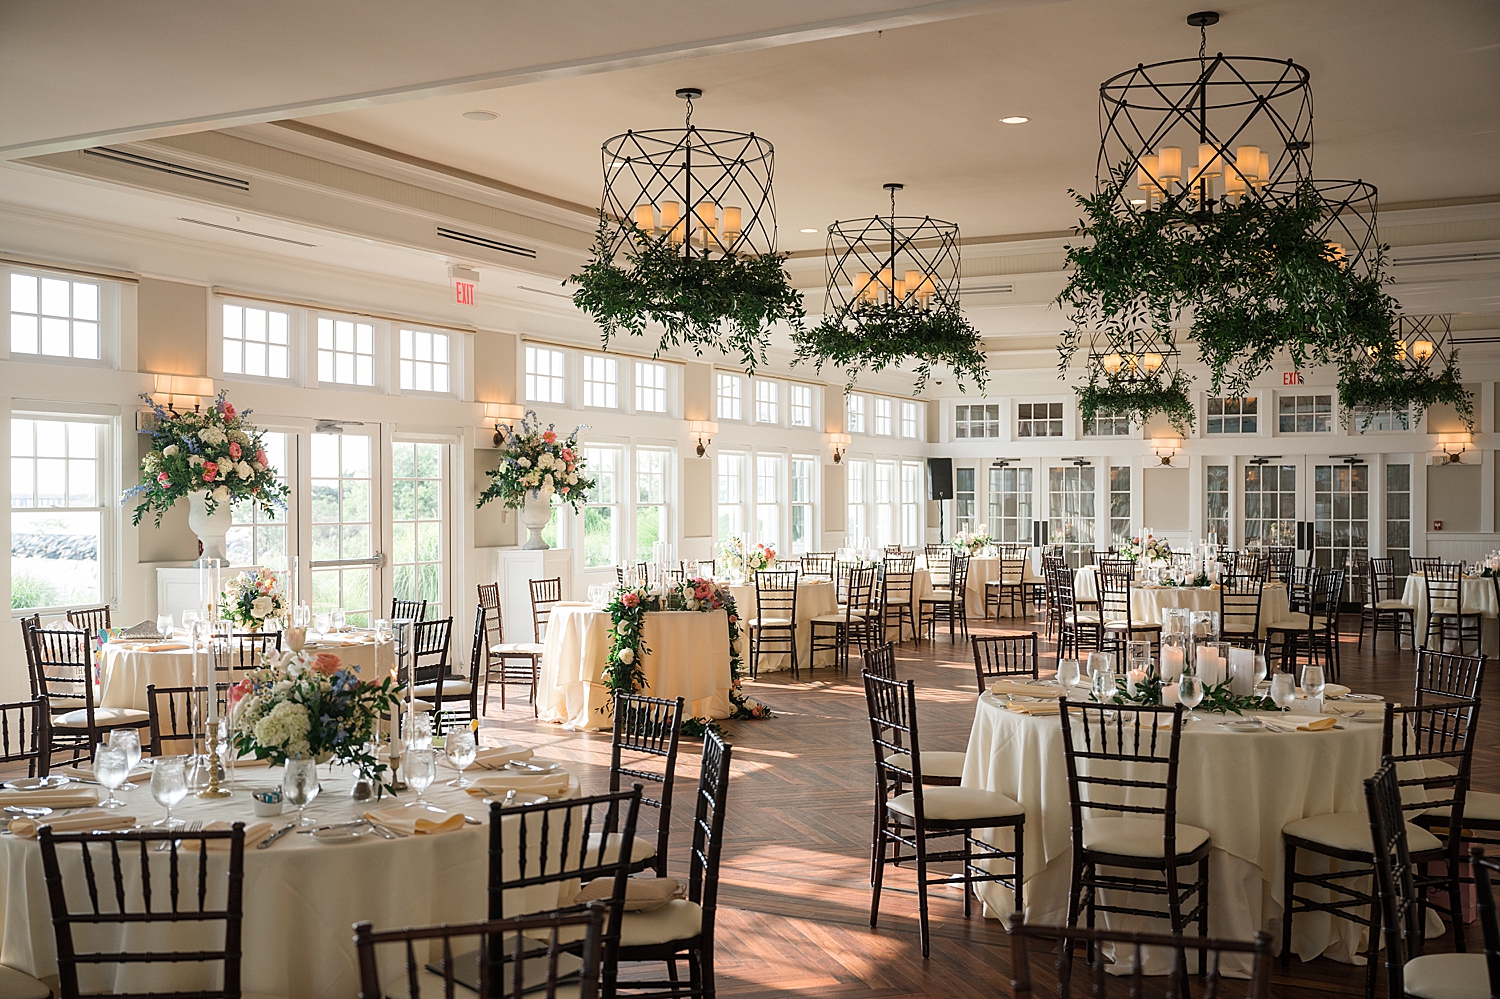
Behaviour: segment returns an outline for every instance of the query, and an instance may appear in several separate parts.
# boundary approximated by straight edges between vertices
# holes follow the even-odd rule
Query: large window
[[[1207,465],[1206,470],[1206,534],[1208,540],[1222,546],[1230,545],[1229,530],[1229,468],[1225,465]]]
[[[877,461],[875,465],[875,544],[880,547],[901,543],[897,516],[899,498],[899,464],[894,461]]]
[[[923,468],[919,462],[903,462],[901,469],[901,512],[902,532],[901,543],[907,547],[917,546],[923,537],[922,506]]]
[[[1110,496],[1110,539],[1112,544],[1118,545],[1130,542],[1132,538],[1131,493],[1131,468],[1127,466],[1111,466],[1109,472]]]
[[[779,386],[777,382],[757,378],[754,382],[755,406],[755,420],[759,423],[775,424],[780,422],[779,407]]]
[[[874,434],[882,436],[891,436],[893,432],[893,415],[892,400],[884,398],[875,398],[874,403]]]
[[[290,378],[290,343],[291,315],[286,312],[262,308],[225,303],[223,307],[222,356],[224,374],[284,379]]]
[[[1315,394],[1311,395],[1283,395],[1278,398],[1278,433],[1330,433],[1333,429],[1333,407],[1331,394]]]
[[[1096,516],[1095,511],[1096,479],[1094,466],[1070,466],[1050,467],[1048,475],[1048,492],[1049,540],[1055,544],[1062,544],[1069,564],[1077,567],[1085,562],[1084,549],[1094,546]]]
[[[525,380],[525,396],[527,401],[552,404],[563,404],[565,400],[565,356],[562,351],[543,347],[527,345],[524,352]]]
[[[639,362],[635,362],[635,407],[638,412],[667,413],[667,372],[666,365],[652,362]]]
[[[450,336],[444,333],[402,328],[399,332],[400,368],[400,384],[403,391],[449,393],[451,384],[450,371]]]
[[[955,468],[955,530],[973,532],[977,529],[976,469],[970,468]]]
[[[779,454],[757,454],[756,462],[756,542],[781,548],[781,527],[780,514],[783,497],[782,485],[784,458]]]
[[[918,436],[918,426],[917,403],[908,401],[902,401],[900,411],[900,437],[914,439]]]
[[[588,472],[595,477],[595,485],[586,498],[583,514],[583,536],[584,564],[586,568],[607,567],[619,563],[621,513],[620,476],[622,472],[623,449],[611,446],[588,446],[583,449]]]
[[[745,535],[744,507],[746,496],[746,455],[721,451],[718,456],[718,537],[721,541],[736,535],[743,539]]]
[[[247,501],[236,501],[232,506],[233,525],[226,536],[226,556],[231,565],[258,565],[275,569],[286,564],[284,559],[290,552],[288,534],[289,527],[287,509],[278,506],[268,515],[258,505]],[[296,438],[283,432],[266,432],[262,439],[269,467],[281,483],[289,484],[290,475],[289,446]]]
[[[374,563],[348,564],[354,560],[368,560],[374,557],[373,437],[352,433],[338,434],[314,433],[311,438],[311,552],[312,606],[316,614],[344,608],[349,623],[368,628],[374,615]],[[318,562],[336,563],[319,567]]]
[[[79,359],[96,360],[102,357],[100,285],[57,276],[12,273],[10,280],[10,341],[12,353]]]
[[[445,617],[445,566],[448,561],[444,526],[446,519],[446,446],[438,443],[399,441],[392,443],[391,485],[392,489],[392,538],[393,596],[401,600],[427,600],[427,618],[431,621]]]
[[[960,405],[955,407],[955,422],[954,435],[956,439],[996,438],[1000,437],[1000,407],[997,403],[988,405]]]
[[[717,377],[717,419],[738,420],[743,419],[743,380],[737,375],[720,373]]]
[[[1083,435],[1087,437],[1100,437],[1104,436],[1127,437],[1131,435],[1131,422],[1128,414],[1100,409],[1096,411],[1092,418],[1085,418],[1083,425]]]
[[[1211,434],[1255,434],[1258,429],[1258,399],[1254,396],[1247,397],[1211,397],[1207,398],[1206,433]]]
[[[1063,403],[1020,403],[1017,409],[1016,438],[1063,437]]]
[[[106,602],[111,595],[107,577],[110,555],[108,477],[108,424],[79,418],[17,414],[11,421],[11,585],[13,610],[55,609]]]
[[[585,355],[583,359],[583,393],[585,406],[599,408],[618,408],[618,363],[617,359],[593,355]]]
[[[635,545],[637,560],[651,560],[656,543],[670,539],[669,504],[669,471],[671,464],[671,452],[663,449],[638,448],[636,452]]]
[[[791,384],[790,389],[789,416],[791,425],[797,427],[811,427],[813,423],[813,389],[806,385]]]
[[[1248,464],[1245,469],[1245,532],[1244,545],[1249,546],[1294,546],[1296,541],[1296,515],[1297,465],[1265,462]]]
[[[808,456],[793,456],[791,460],[790,504],[791,554],[796,555],[811,551],[814,543],[813,521],[815,496],[815,479],[818,459]]]
[[[373,324],[353,320],[319,317],[317,322],[318,330],[318,382],[370,387],[374,385],[375,334]]]
[[[848,433],[866,433],[867,400],[865,396],[851,394],[846,396],[846,429]]]
[[[846,527],[846,547],[868,547],[870,539],[867,508],[871,475],[870,462],[866,460],[847,460],[846,465],[846,495],[847,504]]]
[[[1398,569],[1407,565],[1411,552],[1411,464],[1402,463],[1386,465],[1386,480],[1385,515],[1386,523],[1385,556],[1398,560]]]
[[[1034,497],[1033,469],[1029,468],[999,467],[990,469],[988,502],[989,506],[988,531],[997,542],[1027,544],[1032,542],[1033,503]]]

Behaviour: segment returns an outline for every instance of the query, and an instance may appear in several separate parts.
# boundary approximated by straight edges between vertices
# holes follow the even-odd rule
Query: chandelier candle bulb
[[[1164,359],[1163,355],[1157,352],[1147,352],[1142,357],[1142,366],[1148,374],[1153,374],[1162,367],[1164,363]]]
[[[714,241],[718,230],[718,220],[717,205],[711,201],[698,202],[695,208],[695,212],[700,241],[705,245]]]
[[[660,208],[660,230],[669,232],[672,242],[680,244],[684,236],[681,217],[681,206],[679,202],[669,200],[661,203]]]
[[[1270,164],[1268,152],[1262,151],[1259,155],[1259,162],[1257,172],[1256,188],[1264,188],[1270,181]]]
[[[1158,155],[1153,154],[1146,154],[1140,157],[1137,174],[1137,185],[1140,190],[1150,194],[1159,190],[1159,180],[1160,176]]]
[[[893,273],[891,268],[883,268],[879,273],[878,282],[880,289],[890,291],[893,287]]]
[[[634,223],[643,233],[655,233],[655,212],[652,204],[637,205],[634,211]]]
[[[1182,151],[1180,147],[1168,146],[1162,148],[1157,156],[1158,167],[1156,175],[1164,188],[1172,183],[1179,182],[1182,178]]]
[[[903,279],[899,278],[894,280],[893,299],[898,302],[904,300],[907,292],[907,282]]]
[[[1119,373],[1123,366],[1123,359],[1121,355],[1117,353],[1111,353],[1104,356],[1101,363],[1108,374],[1114,375]]]
[[[1211,143],[1203,143],[1198,146],[1198,158],[1197,173],[1204,178],[1214,178],[1221,175],[1223,168],[1223,159]]]
[[[1432,358],[1435,352],[1435,346],[1433,341],[1423,338],[1415,341],[1411,346],[1411,355],[1416,362],[1420,363],[1425,363]]]
[[[741,222],[742,212],[740,207],[725,207],[722,214],[722,235],[726,244],[735,240],[741,235]]]
[[[1245,181],[1249,182],[1261,179],[1260,169],[1261,161],[1261,152],[1258,146],[1250,145],[1246,145],[1236,148],[1236,168]]]

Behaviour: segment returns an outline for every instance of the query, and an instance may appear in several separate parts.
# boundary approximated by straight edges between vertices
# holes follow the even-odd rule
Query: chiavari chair
[[[44,695],[27,700],[0,704],[0,762],[7,763],[27,762],[27,775],[31,777],[46,777],[50,769],[52,736],[50,712]],[[0,995],[4,995],[3,979],[0,979]]]
[[[160,686],[148,684],[146,692],[149,740],[143,747],[146,754],[155,758],[196,753],[198,741],[205,738],[207,710],[207,686]],[[215,692],[219,717],[227,717],[228,683],[215,683]]]
[[[1430,557],[1412,556],[1408,558],[1410,574],[1421,576],[1431,567],[1444,564],[1444,560],[1440,557],[1434,556]]]
[[[1311,565],[1293,566],[1287,580],[1289,610],[1294,613],[1307,613],[1311,604],[1313,589],[1321,572],[1318,566]]]
[[[755,574],[756,616],[745,623],[750,628],[751,646],[751,677],[757,676],[761,657],[767,654],[789,654],[793,678],[799,675],[796,634],[796,608],[798,592],[798,575],[796,571],[774,570],[761,570]]]
[[[1409,637],[1415,649],[1414,620],[1415,608],[1403,600],[1405,575],[1397,575],[1394,558],[1372,558],[1367,561],[1366,599],[1362,602],[1360,626],[1357,648],[1362,647],[1363,634],[1367,623],[1372,627],[1372,650],[1383,627],[1391,631],[1399,651],[1402,634]]]
[[[477,717],[477,679],[484,662],[484,637],[483,610],[476,607],[475,629],[471,649],[470,673],[466,675],[454,672],[449,657],[453,624],[453,617],[421,622],[415,625],[413,635],[413,677],[415,684],[413,696],[432,705],[434,725],[440,730],[453,725],[451,703],[467,703],[469,720]],[[444,701],[450,702],[450,706],[445,712]]]
[[[1048,583],[1058,619],[1058,632],[1056,642],[1058,662],[1065,658],[1080,658],[1087,650],[1103,648],[1103,633],[1099,611],[1082,609],[1075,597],[1074,584],[1074,571],[1066,565],[1048,570]]]
[[[545,647],[537,643],[506,643],[504,639],[502,614],[498,583],[478,584],[479,607],[485,631],[486,647],[486,663],[483,675],[483,696],[482,711],[487,712],[490,682],[498,680],[502,710],[506,709],[506,686],[513,683],[529,686],[535,716],[537,709],[536,696],[540,664]]]
[[[680,566],[676,568],[667,568],[664,570],[666,576],[665,583],[670,586],[675,586],[680,587],[687,581],[687,570]]]
[[[698,578],[713,579],[717,576],[716,563],[714,559],[701,559],[696,561],[697,571]]]
[[[1039,678],[1039,660],[1037,636],[1033,631],[1028,633],[971,637],[971,645],[979,693],[984,694],[995,680],[1013,678],[1035,680]]]
[[[1048,641],[1054,641],[1054,635],[1060,633],[1061,616],[1058,610],[1058,600],[1053,583],[1055,577],[1051,574],[1056,570],[1062,570],[1067,568],[1064,560],[1050,555],[1043,555],[1043,581],[1045,598],[1044,615],[1045,636]]]
[[[1219,593],[1220,639],[1232,645],[1261,652],[1264,648],[1260,624],[1265,579],[1258,575],[1249,576],[1236,573],[1221,579]]]
[[[533,642],[539,644],[545,642],[545,631],[553,607],[562,600],[562,586],[560,576],[541,579],[529,580],[529,587],[533,624]]]
[[[616,575],[617,585],[620,587],[626,587],[626,579],[624,567],[616,565],[614,569]]]
[[[44,692],[39,683],[37,670],[34,663],[32,643],[30,636],[30,630],[41,628],[41,619],[39,614],[33,614],[22,618],[18,621],[21,631],[31,690],[31,696],[35,698],[41,696]]]
[[[1275,579],[1284,583],[1289,577],[1291,568],[1295,563],[1295,548],[1288,546],[1269,546],[1266,550],[1270,571],[1274,573]]]
[[[665,877],[676,763],[686,701],[681,697],[669,700],[616,691],[614,703],[610,774],[610,792],[619,792],[624,778],[660,784],[659,798],[642,797],[641,804],[657,811],[657,831],[654,840],[637,836],[631,852],[631,873],[654,868],[657,877]],[[640,768],[649,759],[661,762],[661,770]],[[624,756],[626,752],[640,755],[640,759],[633,758],[628,766]]]
[[[916,553],[901,550],[883,555],[882,564],[886,571],[905,572],[914,572],[916,568]]]
[[[862,651],[862,671],[890,680],[896,680],[895,667],[894,645],[887,641]]]
[[[903,641],[906,627],[910,626],[915,639],[916,629],[915,615],[912,608],[915,572],[915,557],[906,557],[898,559],[889,556],[884,566],[878,599],[878,611],[882,625],[879,633],[882,641],[893,624],[897,631],[897,642]]]
[[[1344,577],[1342,570],[1320,572],[1315,578],[1306,611],[1291,611],[1266,627],[1268,650],[1272,638],[1279,638],[1281,666],[1284,671],[1294,671],[1299,651],[1306,647],[1308,664],[1322,663],[1327,669],[1326,679],[1331,682],[1337,679],[1338,662],[1337,619]]]
[[[216,659],[215,669],[227,672],[231,681],[237,681],[244,672],[260,669],[269,664],[267,660],[280,653],[282,634],[278,632],[236,632],[227,636],[218,636],[224,641],[228,655],[221,661]]]
[[[922,750],[922,780],[926,786],[956,786],[961,784],[966,753],[952,751]],[[864,674],[896,683],[894,648],[890,642],[864,652]],[[884,803],[877,790],[872,842],[878,839]],[[909,754],[897,753],[890,758],[895,766],[909,769],[911,765]],[[901,733],[888,733],[897,742],[901,741]],[[900,844],[895,844],[896,856],[900,857]],[[871,881],[873,885],[874,873],[872,864]]]
[[[428,601],[397,598],[393,597],[392,602],[391,620],[407,620],[418,622],[425,620]]]
[[[1464,652],[1468,641],[1473,640],[1476,650],[1482,646],[1482,617],[1478,609],[1465,610],[1463,563],[1413,559],[1414,564],[1424,562],[1422,573],[1425,581],[1427,621],[1423,644],[1431,648],[1445,649],[1450,636],[1457,642],[1459,651]],[[1437,635],[1437,644],[1433,642],[1434,630]]]
[[[97,642],[100,632],[109,630],[111,626],[111,613],[108,604],[94,607],[74,609],[65,612],[66,620],[75,627],[85,631]]]
[[[815,616],[811,619],[810,668],[816,665],[818,652],[834,651],[836,667],[848,674],[850,646],[857,643],[862,650],[883,639],[883,615],[875,599],[876,566],[851,567],[848,578],[847,597],[843,607],[834,612]]]
[[[924,626],[930,629],[931,639],[935,644],[937,621],[943,618],[947,619],[949,639],[953,640],[956,629],[961,630],[964,637],[968,637],[966,606],[967,586],[970,558],[967,554],[953,553],[948,570],[948,584],[942,587],[933,586],[933,596],[920,598],[917,626],[917,640],[919,643]]]
[[[901,555],[906,553],[900,544],[888,544],[883,547],[883,555],[887,556],[894,555]]]
[[[1161,624],[1134,621],[1131,593],[1133,578],[1133,568],[1118,570],[1104,565],[1096,570],[1102,645],[1113,649],[1118,657],[1123,657],[1128,642],[1135,641],[1138,634],[1160,647],[1161,637]]]
[[[636,580],[638,585],[649,587],[657,581],[651,575],[651,567],[650,563],[644,561],[636,562]]]
[[[1017,616],[1018,606],[1023,617],[1025,612],[1025,588],[1024,577],[1027,557],[1002,555],[999,560],[1000,575],[997,579],[986,581],[983,614],[987,620],[991,604],[995,609],[995,619],[999,621],[1001,605],[1008,605],[1010,618]]]
[[[942,544],[934,545],[930,544],[925,547],[925,559],[926,567],[930,574],[932,584],[935,588],[940,585],[946,585],[948,581],[949,571],[954,552],[950,545]]]
[[[97,706],[98,691],[93,681],[92,642],[83,631],[34,628],[29,632],[36,681],[52,712],[50,723],[55,747],[66,746],[74,750],[74,764],[81,758],[92,760],[94,748],[114,728],[145,728],[149,719],[146,711],[133,708],[107,708]]]

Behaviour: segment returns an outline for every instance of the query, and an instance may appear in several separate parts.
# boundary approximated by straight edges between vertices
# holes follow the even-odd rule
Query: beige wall
[[[474,337],[474,399],[483,402],[513,403],[518,401],[517,363],[518,345],[515,334],[480,331]]]
[[[684,538],[712,538],[715,533],[713,519],[714,457],[711,453],[702,458],[697,457],[694,450],[696,445],[692,444],[683,450],[683,458],[681,463],[683,482],[683,513],[681,529]]]
[[[208,332],[208,289],[198,285],[142,278],[138,288],[137,358],[140,371],[205,377],[209,372],[207,354]]]
[[[1467,432],[1471,430],[1451,405],[1441,404],[1426,410],[1425,428],[1428,433],[1458,433]],[[1463,387],[1473,395],[1474,412],[1473,416],[1474,424],[1472,428],[1473,432],[1481,432],[1486,423],[1482,411],[1482,386],[1477,383],[1465,383]]]
[[[697,362],[689,362],[684,365],[684,420],[710,421],[714,419],[713,400],[713,366],[707,363]]]
[[[1189,504],[1191,489],[1189,468],[1159,467],[1146,467],[1142,473],[1142,506],[1141,523],[1149,526],[1155,531],[1187,531],[1190,526]]]
[[[823,531],[828,532],[844,532],[846,528],[847,503],[846,498],[846,471],[843,465],[825,462],[823,466],[824,479],[823,484]]]
[[[1427,528],[1434,521],[1443,521],[1443,532],[1478,532],[1480,528],[1480,499],[1482,467],[1478,465],[1427,465]],[[1418,531],[1424,525],[1413,525]]]
[[[474,547],[503,547],[517,544],[518,519],[515,511],[506,510],[499,501],[493,501],[476,509],[474,515]],[[472,470],[469,502],[471,506],[477,503],[479,494],[488,486],[491,480],[488,473],[498,467],[500,451],[486,447],[478,447],[472,451]]]

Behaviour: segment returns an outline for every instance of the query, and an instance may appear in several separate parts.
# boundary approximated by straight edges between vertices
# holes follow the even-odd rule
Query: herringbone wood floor
[[[868,865],[874,765],[857,665],[849,678],[822,668],[795,681],[783,672],[750,683],[751,693],[777,710],[775,720],[727,723],[726,730],[735,747],[716,936],[718,989],[724,995],[1008,997],[1008,942],[998,921],[977,916],[964,921],[958,890],[934,891],[932,958],[920,959],[912,877],[904,871],[888,870],[879,929],[869,928]],[[967,645],[940,636],[936,644],[898,646],[898,673],[917,680],[924,747],[962,750],[966,744],[977,690]],[[535,748],[539,755],[576,762],[586,791],[606,786],[610,742],[607,733],[576,734],[534,720],[521,694],[501,713],[493,690],[486,732]],[[1350,633],[1342,645],[1343,683],[1409,701],[1412,687],[1412,653],[1394,653],[1388,633],[1376,655],[1367,637],[1360,653]],[[1285,998],[1362,994],[1364,970],[1322,959],[1276,973],[1271,993]],[[685,872],[689,790],[697,778],[698,757],[686,739],[678,770],[680,795],[671,848],[673,873]],[[1500,791],[1500,753],[1494,709],[1486,712],[1475,760],[1475,788]],[[1472,951],[1479,948],[1478,924],[1467,927]],[[1161,982],[1154,981],[1147,994],[1162,995]],[[1029,626],[1005,621],[1003,631]],[[1352,615],[1343,626],[1358,628]]]

